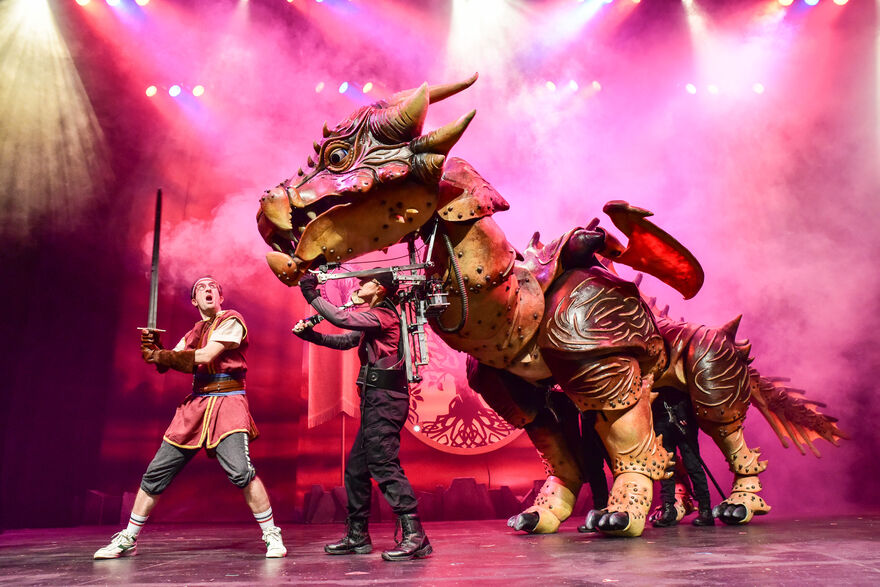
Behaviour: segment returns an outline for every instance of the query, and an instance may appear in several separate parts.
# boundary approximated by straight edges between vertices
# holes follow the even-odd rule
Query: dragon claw
[[[713,507],[713,516],[728,525],[735,525],[748,523],[752,517],[752,512],[745,506],[741,504],[732,504],[727,502],[723,502]]]
[[[537,528],[540,518],[539,514],[535,512],[524,512],[509,518],[507,522],[508,527],[518,531],[523,531],[531,533]]]
[[[630,517],[628,513],[624,512],[605,512],[598,521],[597,526],[600,531],[607,533],[620,533],[625,531],[630,525]]]

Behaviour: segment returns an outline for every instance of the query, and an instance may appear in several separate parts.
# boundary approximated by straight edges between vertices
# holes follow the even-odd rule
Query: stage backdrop
[[[352,357],[311,355],[289,329],[309,312],[298,291],[282,285],[268,270],[255,220],[260,194],[303,167],[325,120],[332,126],[361,105],[423,82],[446,83],[481,73],[474,87],[430,109],[425,129],[436,128],[476,108],[477,116],[451,154],[468,160],[512,205],[495,219],[519,249],[537,229],[547,241],[600,215],[604,202],[620,198],[655,212],[654,221],[691,249],[706,270],[706,285],[690,302],[649,277],[642,286],[676,317],[718,326],[743,313],[740,337],[749,338],[761,373],[786,377],[837,416],[852,438],[837,449],[820,442],[821,460],[783,449],[756,411],[747,419],[747,438],[770,459],[764,494],[776,515],[863,511],[880,503],[880,484],[870,465],[878,451],[876,385],[880,323],[878,133],[878,26],[874,1],[783,6],[774,1],[505,1],[277,0],[122,3],[7,0],[0,4],[0,174],[4,391],[0,395],[0,528],[75,524],[88,520],[89,505],[133,492],[190,380],[182,374],[159,375],[139,359],[137,327],[146,321],[154,194],[165,191],[158,322],[171,345],[198,319],[188,297],[192,278],[209,271],[224,285],[225,305],[243,312],[251,335],[247,395],[262,435],[251,453],[282,521],[295,519],[312,484],[329,489],[341,483],[341,455],[357,427],[351,392]],[[459,476],[524,495],[544,471],[524,435],[489,453],[444,452],[406,431],[401,460],[418,491],[432,491]],[[200,457],[182,474],[155,513],[156,521],[247,521],[247,508],[214,461]],[[431,383],[450,400],[469,401],[468,391],[440,372]],[[730,473],[707,442],[705,458],[726,485]],[[340,395],[319,405],[316,380]]]

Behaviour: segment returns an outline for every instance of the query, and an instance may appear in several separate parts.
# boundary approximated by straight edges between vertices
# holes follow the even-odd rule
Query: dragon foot
[[[550,476],[546,480],[532,506],[523,512],[511,517],[507,523],[508,527],[521,531],[538,534],[556,533],[560,524],[570,516],[576,499],[574,493],[567,488],[560,479],[554,476]]]
[[[713,508],[713,516],[728,525],[746,524],[751,521],[754,515],[763,515],[768,513],[771,508],[757,493],[762,487],[757,476],[748,476],[736,479],[730,496]]]
[[[586,519],[585,524],[587,530],[596,529],[604,533],[615,536],[634,537],[640,536],[643,532],[652,496],[652,481],[650,477],[636,473],[623,473],[616,478],[610,495],[608,508],[604,510],[591,510]]]

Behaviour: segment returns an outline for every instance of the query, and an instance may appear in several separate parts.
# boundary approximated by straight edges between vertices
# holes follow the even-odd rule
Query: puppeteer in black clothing
[[[670,387],[658,388],[658,395],[652,404],[652,416],[655,433],[662,436],[664,449],[674,455],[677,448],[693,488],[694,496],[698,502],[698,515],[692,523],[697,526],[709,526],[714,525],[707,478],[701,463],[698,440],[698,427],[690,398],[685,393]],[[675,525],[679,522],[678,513],[675,508],[675,478],[660,480],[662,504],[659,514],[652,522],[656,527],[666,527]]]
[[[305,320],[294,326],[294,333],[306,341],[336,349],[357,348],[361,366],[358,381],[360,396],[361,423],[346,462],[344,481],[347,494],[347,532],[340,541],[324,546],[327,554],[365,554],[373,551],[368,531],[368,519],[370,514],[371,478],[375,480],[397,518],[402,536],[396,547],[382,553],[382,558],[391,561],[427,557],[433,550],[424,532],[417,511],[416,497],[399,461],[400,433],[408,415],[409,405],[408,385],[399,350],[401,340],[400,319],[396,309],[388,298],[396,293],[397,288],[390,272],[362,279],[355,297],[370,307],[358,313],[340,310],[317,293],[317,278],[311,273],[300,278],[300,288],[307,302],[330,323],[352,332],[332,335],[315,332]]]

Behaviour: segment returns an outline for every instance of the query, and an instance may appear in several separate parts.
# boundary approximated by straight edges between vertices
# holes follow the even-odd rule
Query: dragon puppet
[[[610,260],[656,276],[689,298],[699,291],[704,277],[698,261],[676,240],[646,219],[651,213],[618,200],[605,205],[604,211],[628,240],[626,247],[594,221],[543,246],[537,234],[521,254],[510,244],[492,216],[510,206],[466,161],[448,155],[475,116],[475,110],[441,128],[421,134],[429,105],[463,91],[476,81],[476,75],[464,82],[413,89],[361,108],[332,129],[325,125],[304,170],[263,194],[257,216],[259,232],[273,250],[266,256],[271,269],[286,286],[296,285],[304,272],[326,263],[340,262],[436,231],[443,245],[432,249],[433,270],[449,296],[449,308],[430,324],[449,346],[472,356],[469,383],[507,422],[526,431],[545,463],[548,477],[532,506],[511,520],[516,529],[537,533],[553,532],[569,517],[584,479],[577,453],[545,408],[548,390],[561,389],[580,411],[598,411],[596,428],[610,456],[614,480],[607,509],[590,511],[586,526],[611,535],[637,536],[642,533],[651,501],[653,481],[671,475],[673,461],[653,431],[650,406],[652,389],[659,385],[673,385],[691,394],[701,429],[717,443],[735,476],[730,496],[716,508],[716,515],[725,523],[746,523],[771,509],[760,496],[759,476],[768,464],[745,442],[742,425],[748,405],[755,404],[781,436],[808,441],[821,436],[832,443],[844,436],[831,419],[777,381],[762,378],[749,364],[748,344],[734,341],[736,322],[715,329],[657,317],[636,286],[609,270]]]

